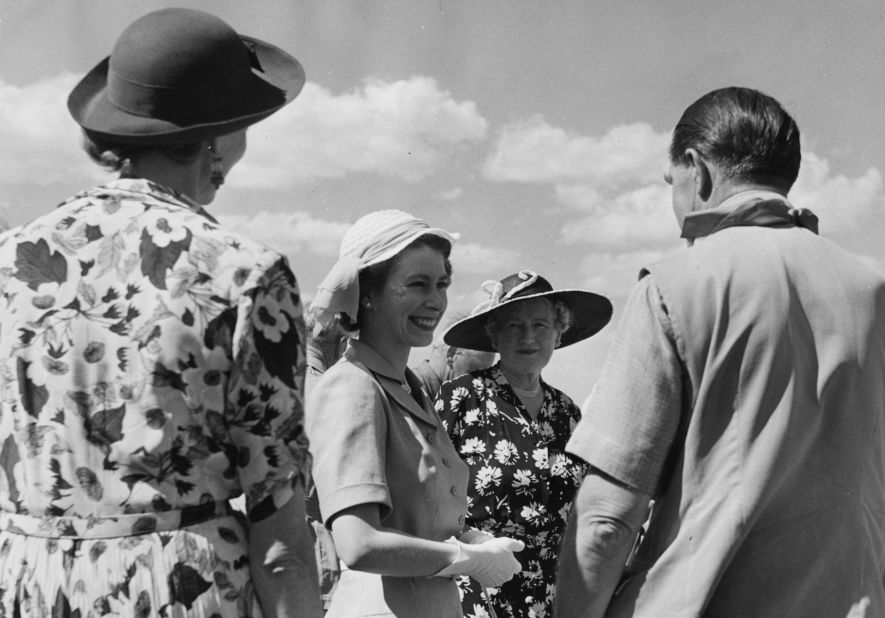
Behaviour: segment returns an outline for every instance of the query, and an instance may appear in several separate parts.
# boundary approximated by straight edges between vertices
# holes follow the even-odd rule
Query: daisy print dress
[[[523,569],[502,586],[482,592],[477,582],[466,577],[458,579],[465,618],[487,618],[490,604],[498,617],[552,617],[558,549],[575,493],[585,473],[585,464],[565,453],[564,448],[580,416],[579,409],[568,396],[542,381],[544,400],[536,420],[532,420],[497,365],[464,375],[443,384],[435,404],[456,449],[470,468],[467,526],[485,531],[495,536],[508,536],[524,541],[527,547],[517,555]]]

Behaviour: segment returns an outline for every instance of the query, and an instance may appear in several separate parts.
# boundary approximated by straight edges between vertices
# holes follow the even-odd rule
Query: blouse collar
[[[115,193],[130,194],[134,197],[141,195],[149,196],[153,199],[174,206],[183,207],[205,217],[213,223],[218,223],[216,219],[206,211],[203,207],[188,196],[169,187],[144,178],[119,178],[88,190],[81,194],[86,196],[98,193],[111,191]]]

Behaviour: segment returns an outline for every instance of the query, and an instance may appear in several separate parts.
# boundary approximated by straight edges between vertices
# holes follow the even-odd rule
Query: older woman
[[[220,225],[204,210],[245,150],[245,129],[293,100],[304,83],[304,71],[296,60],[271,44],[240,35],[219,18],[196,10],[164,9],[139,18],[122,33],[111,53],[75,86],[67,105],[82,129],[89,154],[121,177],[79,194],[37,220],[0,235],[0,285],[2,289],[0,352],[0,614],[11,616],[205,616],[320,615],[315,566],[304,517],[303,488],[307,456],[302,417],[304,338],[299,291],[284,257]],[[228,500],[245,493],[249,521],[245,525],[229,511]]]
[[[307,426],[314,457],[313,470],[323,522],[330,528],[344,568],[327,616],[379,616],[461,618],[461,607],[453,575],[468,574],[486,585],[499,585],[520,568],[512,553],[523,546],[518,540],[475,535],[462,536],[466,513],[467,467],[459,458],[432,407],[406,363],[412,346],[428,346],[446,306],[451,270],[448,258],[454,236],[401,211],[374,211],[357,221],[343,238],[339,260],[319,289],[310,312],[317,314],[320,328],[337,318],[352,338],[341,360],[323,374],[309,395]]]
[[[506,534],[525,541],[526,549],[520,554],[523,570],[502,586],[483,591],[483,585],[466,578],[459,579],[465,616],[484,617],[489,603],[499,618],[552,616],[557,552],[572,500],[584,474],[581,463],[563,451],[581,412],[568,396],[544,382],[540,375],[555,350],[590,337],[606,325],[613,311],[610,302],[602,296],[580,290],[554,290],[547,280],[531,271],[522,271],[504,279],[485,283],[491,299],[447,331],[443,340],[454,346],[500,354],[499,362],[489,368],[472,372],[443,384],[435,404],[455,446],[470,468],[468,525],[491,534]]]

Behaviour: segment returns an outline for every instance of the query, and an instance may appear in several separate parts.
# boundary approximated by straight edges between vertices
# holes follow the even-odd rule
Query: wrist
[[[431,576],[450,577],[458,574],[456,566],[461,560],[463,554],[462,549],[463,544],[458,540],[452,537],[442,542],[447,546],[446,560],[447,561],[445,566]]]

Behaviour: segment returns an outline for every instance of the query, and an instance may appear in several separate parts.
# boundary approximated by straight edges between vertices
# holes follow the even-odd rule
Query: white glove
[[[452,538],[445,542],[456,543],[459,549],[458,557],[448,566],[435,575],[440,576],[466,575],[476,580],[483,588],[494,587],[498,586],[512,578],[521,568],[519,561],[513,556],[513,552],[522,551],[525,547],[523,542],[509,537],[496,538],[474,545],[464,543]]]

